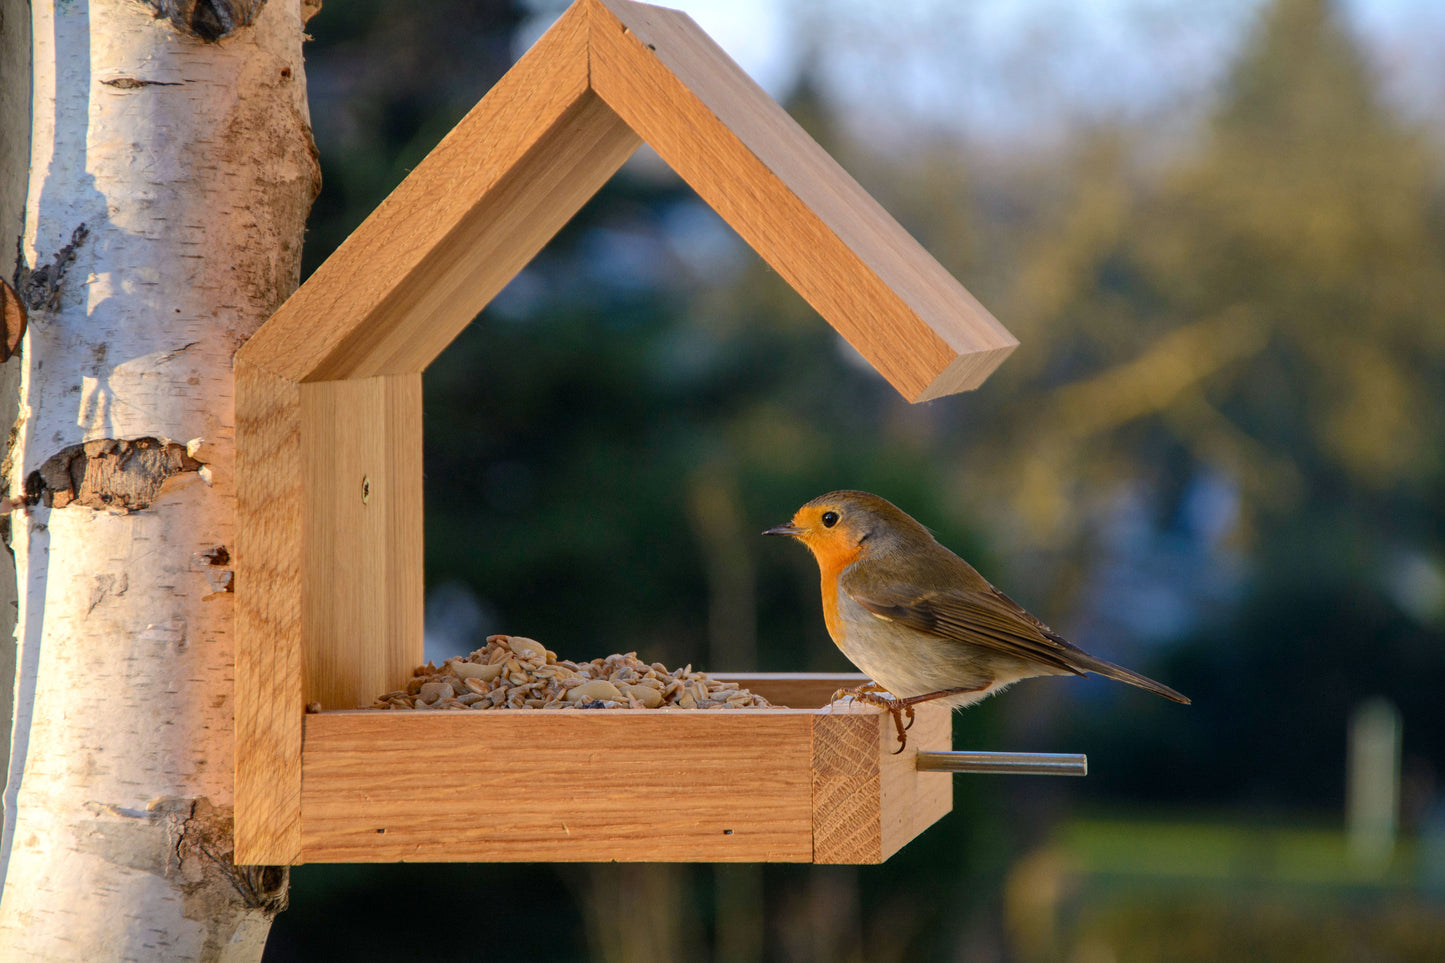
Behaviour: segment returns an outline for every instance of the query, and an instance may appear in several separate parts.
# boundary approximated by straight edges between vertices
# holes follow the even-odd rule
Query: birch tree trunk
[[[284,868],[235,866],[231,860],[233,646],[230,569],[234,500],[231,354],[297,285],[303,224],[320,182],[307,111],[301,49],[305,0],[33,0],[31,19],[33,84],[30,174],[17,288],[30,313],[21,358],[20,411],[4,470],[9,497],[25,506],[11,515],[19,600],[15,717],[0,855],[0,960],[257,959],[287,886]]]

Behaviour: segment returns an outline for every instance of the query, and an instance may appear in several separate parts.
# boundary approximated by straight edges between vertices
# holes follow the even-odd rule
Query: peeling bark
[[[78,852],[137,873],[176,882],[184,917],[202,922],[215,913],[216,907],[239,900],[246,911],[238,915],[238,923],[213,935],[203,954],[218,958],[243,927],[252,927],[286,908],[289,867],[239,866],[233,862],[233,814],[230,807],[214,805],[209,798],[158,797],[137,808],[93,801],[86,804],[85,832],[76,841]]]
[[[229,807],[214,806],[209,799],[203,797],[189,802],[189,811],[176,847],[182,877],[194,881],[194,885],[204,884],[212,875],[206,871],[212,867],[239,894],[246,906],[273,914],[286,908],[288,899],[287,886],[290,868],[281,866],[238,866],[233,859],[233,810]]]
[[[30,506],[42,503],[47,507],[63,508],[71,504],[122,513],[146,509],[156,499],[167,479],[184,472],[197,472],[204,466],[188,454],[186,446],[153,438],[143,438],[130,441],[103,439],[70,446],[48,459],[26,478],[23,503]]]
[[[181,82],[174,82],[147,80],[131,77],[119,77],[100,81],[102,84],[119,89],[128,90],[138,89],[150,86],[181,86]]]
[[[196,554],[195,558],[199,567],[208,579],[212,592],[202,598],[208,600],[224,593],[234,592],[234,570],[229,567],[231,559],[229,551],[224,545],[217,545]]]
[[[58,249],[49,263],[33,270],[22,260],[17,273],[17,289],[23,303],[31,311],[54,310],[59,307],[62,282],[69,267],[75,260],[78,250],[90,234],[84,222],[75,226],[68,243]]]
[[[166,19],[181,32],[204,41],[217,41],[250,24],[267,0],[144,0],[155,12],[155,17]]]

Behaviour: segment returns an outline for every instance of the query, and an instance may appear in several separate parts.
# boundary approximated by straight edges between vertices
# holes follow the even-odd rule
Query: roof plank
[[[592,84],[605,101],[904,396],[916,401],[978,386],[1017,344],[1015,338],[684,13],[625,0],[588,0],[593,9],[590,43]]]

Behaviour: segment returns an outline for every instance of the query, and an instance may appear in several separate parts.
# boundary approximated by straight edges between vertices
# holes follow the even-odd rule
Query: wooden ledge
[[[875,707],[839,705],[835,707],[716,710],[339,711],[308,714],[304,722],[299,862],[500,861],[688,861],[880,863],[951,809],[951,776],[914,770],[914,754],[919,750],[949,748],[950,712],[939,705],[921,705],[905,751],[898,755],[891,718]],[[729,676],[755,690],[830,692],[855,676]],[[238,862],[272,862],[277,854],[262,852],[238,836]]]

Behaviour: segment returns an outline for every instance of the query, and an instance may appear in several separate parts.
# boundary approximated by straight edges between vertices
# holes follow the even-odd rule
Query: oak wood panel
[[[948,747],[948,710],[921,705],[906,751],[896,756],[892,722],[873,706],[840,706],[822,710],[614,711],[417,711],[335,712],[307,715],[301,833],[303,861],[795,861],[877,863],[950,810],[951,792],[947,774],[913,772],[913,751]]]
[[[324,709],[354,709],[403,684],[423,658],[423,613],[422,390],[420,373],[341,381],[304,383],[300,389],[305,470],[306,562],[304,578],[305,702],[319,702]]]
[[[301,636],[303,532],[302,466],[298,385],[238,360],[236,367],[237,522],[234,550],[236,588],[235,717],[235,859],[241,864],[285,864],[299,862],[303,710]]]
[[[952,748],[952,709],[939,703],[925,703],[916,707],[916,719],[908,734],[905,751],[895,754],[897,743],[892,721],[885,715],[881,718],[880,744],[880,796],[878,807],[880,822],[880,850],[876,859],[880,862],[887,859],[930,826],[952,811],[953,774],[917,771],[914,757],[917,750],[948,750]]]
[[[302,846],[305,861],[806,861],[811,858],[810,713],[786,710],[678,711],[518,711],[324,713],[306,716],[306,770],[303,797]]]
[[[813,861],[821,863],[869,863],[878,861],[881,850],[881,819],[877,804],[881,794],[880,761],[877,754],[881,714],[867,715],[848,713],[826,716],[820,713],[814,718],[814,749],[812,763],[814,838]]]
[[[734,682],[766,698],[775,705],[796,708],[816,708],[828,705],[837,690],[854,688],[868,681],[868,677],[860,673],[728,673],[708,672],[709,676],[720,681]]]
[[[909,730],[906,748],[898,754],[895,730],[890,715],[878,709],[861,707],[822,709],[814,714],[813,790],[815,843],[813,861],[817,863],[880,863],[951,810],[952,786],[947,773],[916,773],[913,755],[920,749],[949,749],[951,744],[951,716],[949,708],[936,704],[917,705],[915,722]]]

